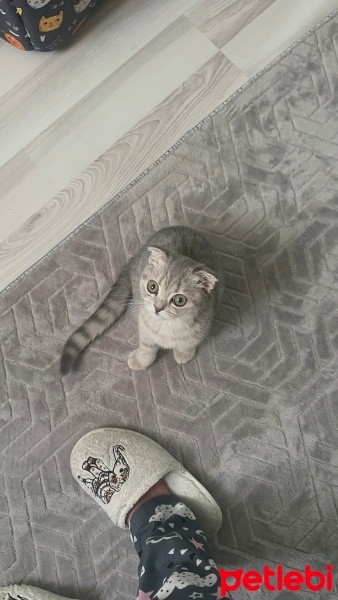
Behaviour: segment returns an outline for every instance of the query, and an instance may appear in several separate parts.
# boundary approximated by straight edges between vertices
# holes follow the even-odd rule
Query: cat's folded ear
[[[155,266],[160,265],[165,263],[167,258],[165,252],[158,248],[154,247],[148,247],[148,251],[150,252],[149,261],[149,263]]]
[[[211,293],[215,286],[218,281],[218,277],[216,273],[212,271],[202,269],[199,267],[193,271],[194,275],[196,278],[196,284],[200,287],[204,289],[207,293]]]

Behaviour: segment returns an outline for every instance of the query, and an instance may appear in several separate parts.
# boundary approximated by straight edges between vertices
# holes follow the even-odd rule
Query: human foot
[[[71,471],[83,489],[103,508],[113,522],[121,528],[127,528],[132,512],[150,496],[169,492],[191,508],[207,537],[211,537],[220,529],[222,518],[219,507],[204,487],[171,455],[154,441],[138,433],[122,429],[106,428],[89,432],[78,441],[71,454]]]
[[[170,492],[164,482],[160,480],[153,486],[138,500],[134,506],[129,512],[127,516],[126,522],[129,527],[131,518],[135,511],[145,502],[152,498],[164,495],[170,495]]]

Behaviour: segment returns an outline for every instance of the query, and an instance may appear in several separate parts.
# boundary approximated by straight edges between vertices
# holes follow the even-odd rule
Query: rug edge
[[[118,201],[131,189],[138,183],[157,166],[166,159],[207,122],[219,113],[229,104],[254,84],[257,80],[261,78],[293,51],[296,47],[311,35],[320,29],[336,16],[338,16],[338,8],[329,14],[316,25],[304,34],[265,67],[253,76],[197,124],[188,131],[163,154],[146,169],[138,175],[125,187],[81,224],[76,228],[21,274],[17,277],[2,290],[0,290],[0,298],[4,296],[27,277],[30,273],[34,271],[77,233],[89,225],[94,219],[105,211],[109,206],[114,204]]]

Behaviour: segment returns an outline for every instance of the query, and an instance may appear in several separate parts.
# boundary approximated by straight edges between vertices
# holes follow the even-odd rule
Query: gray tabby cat
[[[186,363],[194,357],[197,347],[208,335],[214,314],[217,297],[219,270],[217,253],[210,243],[199,233],[185,226],[165,228],[155,233],[133,258],[125,266],[105,299],[93,315],[78,329],[70,337],[63,348],[60,371],[62,375],[69,373],[74,366],[80,354],[89,344],[117,321],[126,310],[130,299],[138,313],[139,337],[139,347],[129,355],[128,362],[130,368],[136,370],[145,369],[153,363],[159,348],[173,349],[175,360],[180,364]]]

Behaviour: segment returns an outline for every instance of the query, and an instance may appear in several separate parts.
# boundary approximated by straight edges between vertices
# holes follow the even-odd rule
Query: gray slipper
[[[19,585],[15,584],[7,587],[0,588],[0,600],[69,600],[69,599],[36,587],[28,585]]]
[[[106,512],[115,525],[127,529],[126,518],[128,513],[136,503],[154,484],[163,479],[170,492],[175,495],[192,510],[208,538],[213,537],[220,528],[222,521],[220,508],[206,489],[173,457],[159,445],[150,439],[138,433],[123,429],[105,428],[92,431],[83,436],[74,447],[71,456],[71,471],[80,484],[97,502]]]

